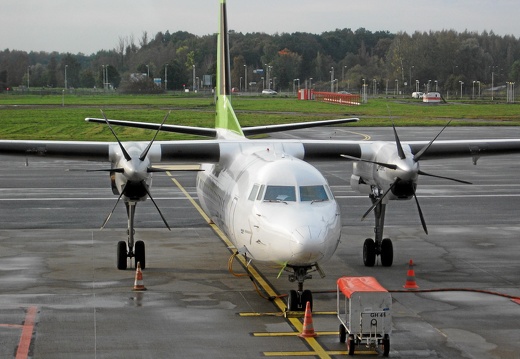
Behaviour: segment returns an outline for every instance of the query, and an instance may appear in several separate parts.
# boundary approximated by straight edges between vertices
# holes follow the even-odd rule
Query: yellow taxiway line
[[[272,286],[267,283],[254,267],[247,264],[243,256],[237,256],[237,258],[241,263],[255,279],[257,282],[268,295],[275,298],[273,301],[282,313],[286,312],[287,308],[285,303],[278,295]],[[226,245],[230,248],[235,248],[232,242],[227,237],[212,221],[193,198],[176,179],[172,176],[171,172],[166,172],[172,181],[181,191],[201,215],[208,224],[217,234]],[[303,355],[312,355],[317,356],[320,358],[331,358],[330,355],[338,355],[326,351],[318,342],[315,338],[309,337],[311,338],[303,338],[313,351],[301,352],[306,354],[300,354]],[[296,330],[295,334],[301,333],[303,330],[303,324],[299,319],[293,318],[286,318],[287,320]],[[296,352],[276,352],[276,355],[273,355],[274,352],[264,352],[264,355],[268,356],[294,356]]]

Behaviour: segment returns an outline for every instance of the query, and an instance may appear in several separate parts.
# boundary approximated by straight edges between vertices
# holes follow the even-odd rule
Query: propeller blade
[[[451,122],[451,120],[450,120],[433,139],[416,154],[415,153],[414,160],[417,163],[424,154],[430,147],[433,143],[440,135],[444,130]]]
[[[389,164],[375,161],[367,160],[343,154],[339,156],[352,160],[375,164],[380,166],[395,170],[398,168],[397,165],[393,164]]]
[[[169,116],[171,112],[171,109],[165,116],[163,119],[163,120],[159,127],[155,133],[152,139],[148,145],[142,153],[139,158],[142,162],[145,159],[149,151],[159,132],[161,131],[162,127]]]
[[[425,233],[428,234],[428,232],[425,220],[420,206],[416,195],[414,190],[414,197],[418,210],[422,226]]]
[[[145,183],[143,183],[143,185],[146,191],[148,196],[156,208],[162,219],[167,228],[171,231],[171,229],[165,218],[162,213],[152,196],[150,192]]]
[[[395,182],[391,184],[391,185],[378,200],[374,202],[370,208],[366,211],[361,220],[363,221],[375,208],[386,196],[394,186],[395,184]]]
[[[393,132],[394,131],[395,140],[398,152],[398,154],[401,159],[405,159],[406,157],[402,146],[398,135],[394,124],[392,121]]]
[[[430,174],[419,170],[418,174],[422,175],[437,178],[449,180],[465,184],[473,184],[470,182],[453,178],[449,177],[442,176]]]
[[[111,126],[103,110],[101,110],[101,112],[104,118],[107,125],[112,133],[116,139],[124,156],[127,161],[131,161],[131,157],[126,150],[120,141],[115,132]]]
[[[105,225],[107,224],[119,202],[125,192],[126,186],[125,184],[125,187],[119,196],[112,210],[108,215],[103,223],[101,227],[101,229],[104,229]]]

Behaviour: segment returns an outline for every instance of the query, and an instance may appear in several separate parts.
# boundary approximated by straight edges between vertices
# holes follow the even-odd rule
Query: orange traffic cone
[[[146,289],[143,282],[143,278],[140,262],[138,262],[137,265],[133,290],[136,291],[145,291]]]
[[[409,264],[409,268],[407,273],[407,277],[405,285],[403,287],[407,289],[418,289],[419,287],[416,283],[415,279],[415,275],[413,267],[414,265],[412,259],[410,259]]]
[[[301,333],[297,336],[304,338],[316,337],[317,335],[314,330],[311,309],[309,300],[308,302],[307,300],[305,313],[302,333]]]

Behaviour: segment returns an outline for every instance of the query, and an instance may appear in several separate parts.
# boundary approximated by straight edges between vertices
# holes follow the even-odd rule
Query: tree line
[[[309,86],[323,90],[359,91],[365,83],[370,91],[382,92],[390,88],[394,91],[423,91],[434,86],[440,91],[463,91],[476,83],[485,88],[518,81],[520,77],[520,41],[513,35],[500,36],[491,32],[458,32],[450,30],[393,34],[387,31],[372,32],[363,28],[354,31],[347,28],[316,34],[301,32],[275,34],[230,32],[230,47],[233,87],[243,90],[258,91],[268,87],[277,90],[290,91],[296,86]],[[152,39],[146,31],[136,40],[134,36],[120,37],[115,47],[110,50],[102,50],[92,55],[51,52],[29,52],[6,49],[0,52],[0,89],[23,87],[38,88],[116,88],[122,91],[154,91],[153,78],[161,78],[161,87],[169,90],[211,88],[201,80],[214,77],[216,66],[216,35],[197,36],[183,31],[172,33],[158,32]]]

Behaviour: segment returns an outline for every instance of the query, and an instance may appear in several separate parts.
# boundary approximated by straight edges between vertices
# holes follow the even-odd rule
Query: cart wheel
[[[346,341],[346,334],[347,336],[346,330],[343,324],[340,324],[339,329],[339,339],[340,343],[345,343]]]
[[[347,344],[348,355],[354,355],[355,347],[355,340],[353,335],[349,335],[348,339]]]
[[[390,342],[388,334],[385,334],[383,340],[382,339],[383,351],[383,355],[384,357],[388,357],[389,356],[390,346]]]

